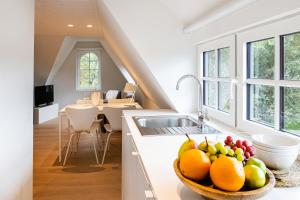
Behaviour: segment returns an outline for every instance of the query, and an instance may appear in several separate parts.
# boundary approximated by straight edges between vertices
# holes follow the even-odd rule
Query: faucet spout
[[[195,76],[191,74],[187,74],[182,76],[178,79],[176,86],[176,90],[179,90],[180,83],[185,79],[187,78],[191,78],[195,80],[197,83],[199,88],[198,97],[198,117],[199,125],[202,127],[204,116],[203,118],[203,113],[202,102],[203,94],[200,80]]]

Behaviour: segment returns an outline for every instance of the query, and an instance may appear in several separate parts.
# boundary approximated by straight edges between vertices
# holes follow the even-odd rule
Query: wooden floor
[[[96,163],[90,139],[87,135],[80,138],[79,149],[78,153],[72,153],[68,160],[66,167],[62,167],[58,162],[58,127],[57,120],[53,120],[51,121],[34,127],[34,171],[33,190],[34,200],[103,200],[117,200],[121,199],[121,134],[112,135],[111,146],[106,158],[106,163],[101,167],[95,165]],[[68,139],[68,135],[64,127],[63,140],[65,146]],[[102,151],[98,157],[102,158]]]

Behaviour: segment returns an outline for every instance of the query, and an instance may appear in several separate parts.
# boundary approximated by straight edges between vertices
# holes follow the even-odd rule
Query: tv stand
[[[40,124],[50,120],[58,117],[59,105],[56,103],[50,105],[46,105],[42,107],[35,107],[34,110],[34,124]]]

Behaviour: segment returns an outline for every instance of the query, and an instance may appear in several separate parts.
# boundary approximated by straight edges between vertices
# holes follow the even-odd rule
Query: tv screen
[[[44,86],[38,86],[34,88],[35,102],[35,106],[38,107],[48,105],[53,103],[54,99],[54,89],[53,85],[46,85]]]

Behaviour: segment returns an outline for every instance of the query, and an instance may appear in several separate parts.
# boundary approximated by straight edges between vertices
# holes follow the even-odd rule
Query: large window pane
[[[283,78],[287,80],[300,80],[300,33],[296,33],[294,34],[293,34],[282,36],[283,40],[283,50],[284,48],[283,57]]]
[[[230,83],[224,82],[219,82],[219,110],[226,112],[229,112],[230,108]]]
[[[204,52],[204,76],[209,77],[217,77],[217,67],[216,58],[216,54],[214,50],[210,51]]]
[[[227,48],[223,48],[218,50],[219,54],[219,77],[230,77],[229,68],[230,49],[228,46]]]
[[[248,111],[247,115],[249,120],[250,120],[270,126],[274,127],[274,88],[273,86],[253,85],[248,85]]]
[[[296,88],[284,87],[286,88],[281,88],[281,92],[283,97],[282,114],[282,119],[281,117],[283,127],[282,128],[286,131],[296,134],[300,134],[300,88]]]
[[[259,41],[251,42],[250,41],[247,45],[247,52],[248,74],[248,78],[263,79],[274,79],[274,57],[275,43],[274,38],[270,38],[272,39],[267,39]]]
[[[209,81],[205,81],[204,84],[205,96],[204,94],[205,98],[205,105],[215,108],[217,108],[217,82]]]

